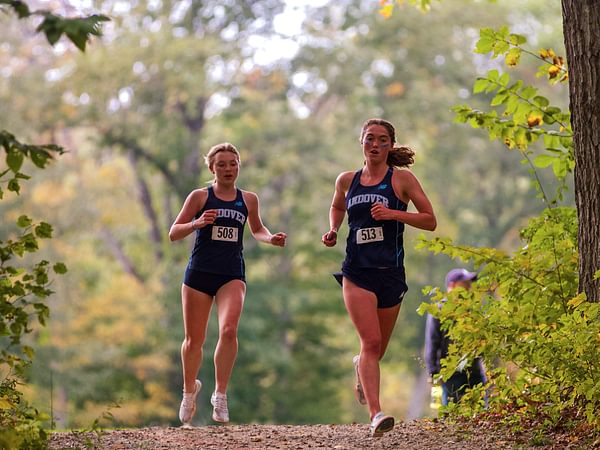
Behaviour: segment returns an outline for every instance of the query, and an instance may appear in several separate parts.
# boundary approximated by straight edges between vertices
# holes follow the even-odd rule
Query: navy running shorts
[[[401,303],[408,289],[405,279],[405,272],[403,268],[385,268],[381,269],[375,268],[354,268],[346,266],[339,272],[332,274],[341,286],[343,277],[347,278],[358,286],[375,294],[377,298],[377,308],[391,308]]]
[[[228,282],[239,279],[245,283],[245,276],[226,275],[210,273],[193,269],[188,267],[185,272],[183,282],[187,286],[193,289],[214,297],[219,289]]]

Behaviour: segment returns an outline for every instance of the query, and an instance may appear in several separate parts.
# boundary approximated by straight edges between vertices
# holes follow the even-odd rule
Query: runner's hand
[[[202,228],[206,226],[214,223],[217,217],[217,210],[211,209],[212,210],[208,210],[204,211],[200,218],[196,220],[196,224],[195,227],[198,228]]]
[[[272,245],[277,246],[284,247],[286,243],[287,234],[286,236],[286,234],[282,232],[278,232],[278,233],[272,235],[270,241]]]
[[[332,247],[336,245],[337,241],[337,231],[335,230],[330,230],[322,236],[322,241],[324,245],[328,247]]]
[[[390,209],[386,207],[381,203],[374,203],[371,207],[371,214],[374,220],[389,220],[394,219]]]

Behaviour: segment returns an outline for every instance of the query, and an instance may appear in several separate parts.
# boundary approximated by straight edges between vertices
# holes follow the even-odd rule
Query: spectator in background
[[[430,383],[434,383],[434,376],[440,372],[442,359],[448,355],[448,348],[451,342],[446,332],[441,329],[440,320],[428,313],[426,321],[425,342],[425,361]],[[471,365],[460,371],[455,371],[448,380],[442,382],[442,405],[446,406],[450,401],[458,402],[464,394],[467,388],[471,388],[479,384],[485,384],[487,380],[481,358],[475,358]],[[463,268],[456,268],[449,271],[446,276],[445,283],[447,292],[460,287],[468,290],[477,276],[475,272],[470,272]]]

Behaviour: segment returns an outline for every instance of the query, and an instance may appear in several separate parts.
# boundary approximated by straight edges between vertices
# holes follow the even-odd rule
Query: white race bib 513
[[[356,240],[358,244],[364,244],[379,241],[384,241],[383,231],[383,227],[373,227],[371,228],[365,228],[357,230]]]

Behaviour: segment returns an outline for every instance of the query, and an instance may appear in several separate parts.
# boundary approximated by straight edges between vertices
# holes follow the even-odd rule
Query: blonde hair
[[[240,160],[240,156],[239,152],[233,144],[226,142],[220,143],[211,147],[207,154],[204,158],[206,164],[211,171],[214,163],[216,155],[221,152],[228,152],[233,153],[236,157],[239,164]]]
[[[410,147],[403,145],[396,145],[395,128],[391,123],[383,119],[377,118],[373,118],[368,120],[363,124],[360,137],[360,142],[362,143],[367,128],[372,125],[379,125],[384,127],[387,131],[393,146],[388,155],[387,160],[388,167],[405,167],[407,168],[414,163],[414,158],[415,152]]]

